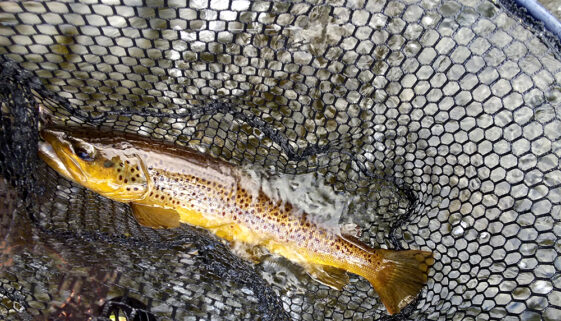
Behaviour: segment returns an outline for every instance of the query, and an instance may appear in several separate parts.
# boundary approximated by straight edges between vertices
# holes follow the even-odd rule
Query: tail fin
[[[382,261],[380,268],[374,269],[370,277],[366,277],[371,283],[390,314],[398,313],[401,309],[413,301],[427,281],[428,268],[434,263],[433,256],[431,252],[415,250],[395,251],[379,249],[375,251],[375,256]]]

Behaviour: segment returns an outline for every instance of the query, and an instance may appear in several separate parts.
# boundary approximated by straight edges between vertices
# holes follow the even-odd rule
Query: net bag
[[[561,67],[559,42],[512,3],[487,1],[288,1],[284,2],[197,0],[1,1],[0,5],[0,319],[14,320],[294,320],[558,320],[561,315],[560,247],[561,223],[561,116]],[[171,230],[155,230],[139,226],[127,206],[104,198],[62,178],[37,158],[38,128],[44,114],[56,125],[128,132],[198,150],[236,165],[264,168],[293,178],[310,177],[323,183],[316,187],[349,200],[338,223],[356,223],[362,230],[361,240],[376,248],[432,250],[436,261],[417,300],[398,314],[389,317],[369,283],[356,275],[341,292],[312,281],[299,267],[272,255],[256,265],[235,255],[225,243],[205,231],[187,226]]]

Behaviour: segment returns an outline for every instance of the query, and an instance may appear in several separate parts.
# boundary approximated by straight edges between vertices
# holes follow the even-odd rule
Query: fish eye
[[[94,160],[95,156],[95,150],[93,146],[81,140],[77,139],[72,139],[71,137],[70,142],[71,146],[74,153],[77,156],[81,159],[85,161],[90,162]]]
[[[81,159],[89,162],[94,160],[94,159],[85,149],[78,147],[79,148],[75,148],[75,154]]]

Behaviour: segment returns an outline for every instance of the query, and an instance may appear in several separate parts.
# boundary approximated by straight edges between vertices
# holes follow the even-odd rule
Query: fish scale
[[[137,136],[96,133],[69,132],[59,130],[45,129],[40,133],[44,141],[40,145],[39,154],[47,163],[65,177],[78,183],[113,200],[130,204],[134,214],[140,224],[156,228],[171,228],[183,223],[204,228],[229,241],[240,241],[249,246],[261,246],[302,266],[314,279],[339,290],[348,283],[347,271],[360,275],[370,282],[391,314],[396,313],[413,300],[427,280],[428,267],[433,264],[432,253],[418,250],[395,251],[371,248],[349,235],[341,235],[336,231],[314,223],[310,216],[288,202],[271,198],[264,193],[256,183],[239,169],[225,162],[205,156],[197,152],[157,143]]]
[[[182,207],[216,216],[222,216],[226,219],[238,224],[243,224],[253,230],[265,233],[271,238],[270,234],[282,235],[284,239],[297,242],[308,240],[313,238],[317,239],[319,228],[306,220],[302,221],[298,219],[297,213],[290,213],[292,208],[291,204],[284,205],[281,201],[273,202],[261,191],[256,199],[245,189],[238,185],[234,193],[230,191],[223,185],[193,176],[167,171],[159,171],[148,165],[149,175],[154,183],[155,193],[149,197],[152,204],[157,204],[163,207],[170,207],[174,209]],[[324,233],[332,241],[336,239],[333,233]],[[185,191],[178,194],[177,190]],[[233,234],[230,239],[236,239]],[[305,244],[313,246],[317,244]]]

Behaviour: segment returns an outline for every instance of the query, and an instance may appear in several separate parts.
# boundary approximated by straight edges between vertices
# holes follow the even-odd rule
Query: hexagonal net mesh
[[[491,1],[376,1],[356,0],[265,2],[206,0],[63,0],[0,3],[1,105],[0,162],[0,319],[114,319],[121,317],[137,320],[319,320],[323,319],[468,320],[557,320],[561,314],[560,248],[561,222],[561,139],[560,96],[561,63],[556,45],[530,23]],[[355,222],[363,231],[361,239],[374,247],[433,250],[436,261],[416,302],[390,318],[368,282],[357,276],[340,292],[313,281],[295,267],[275,256],[255,265],[236,256],[221,241],[206,232],[186,226],[171,230],[154,230],[137,225],[126,205],[110,201],[62,178],[36,158],[38,109],[48,111],[57,125],[110,129],[116,132],[130,132],[195,148],[236,165],[272,168],[281,175],[321,177],[327,188],[351,201],[340,222]]]

